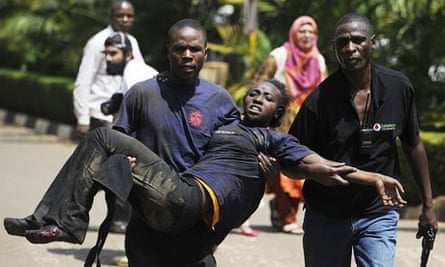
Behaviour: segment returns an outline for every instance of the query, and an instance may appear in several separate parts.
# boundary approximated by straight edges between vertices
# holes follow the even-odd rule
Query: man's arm
[[[368,185],[375,187],[382,200],[384,205],[388,206],[392,206],[403,207],[408,201],[404,200],[401,194],[405,192],[403,187],[399,181],[391,177],[378,173],[365,171],[357,169],[355,172],[348,173],[342,176],[347,180],[352,183]]]
[[[438,230],[438,222],[433,209],[432,194],[428,163],[426,152],[420,137],[419,136],[416,144],[412,146],[402,142],[402,146],[404,153],[411,168],[413,175],[422,203],[422,212],[419,217],[419,228],[424,228],[431,224],[436,231]]]
[[[385,205],[403,207],[406,202],[401,195],[404,191],[403,186],[395,179],[391,177],[377,173],[360,170],[342,163],[328,160],[323,158],[317,154],[314,153],[307,156],[295,167],[287,167],[283,168],[283,172],[290,177],[303,177],[306,179],[312,180],[325,186],[348,185],[351,183],[369,185],[375,187]]]
[[[280,166],[283,173],[287,176],[292,178],[301,179],[308,179],[313,180],[325,186],[347,185],[350,183],[342,177],[341,174],[345,174],[350,172],[354,172],[356,169],[352,167],[347,166],[343,163],[336,162],[327,160],[315,153],[312,153],[303,158],[302,161],[295,165],[291,166]]]
[[[99,49],[97,48],[92,39],[90,39],[84,47],[83,54],[79,68],[73,92],[73,96],[74,112],[77,118],[77,130],[80,135],[86,134],[89,130],[90,119],[89,108],[89,104],[90,90],[96,74],[99,68],[100,63],[98,59],[98,54],[100,55]]]
[[[258,73],[255,74],[255,80],[261,81],[273,78],[275,73],[277,69],[277,66],[276,61],[274,56],[269,55],[263,62],[259,69]]]

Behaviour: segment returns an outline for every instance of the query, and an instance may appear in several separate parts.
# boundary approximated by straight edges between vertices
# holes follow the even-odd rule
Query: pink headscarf
[[[319,59],[319,51],[317,47],[317,42],[318,38],[315,36],[312,48],[306,52],[300,50],[294,42],[295,36],[303,25],[310,24],[316,33],[318,32],[318,28],[314,19],[308,16],[299,16],[293,23],[289,32],[289,41],[284,44],[288,55],[285,64],[285,74],[287,90],[291,97],[295,100],[297,105],[300,106],[306,97],[321,81],[321,73]]]

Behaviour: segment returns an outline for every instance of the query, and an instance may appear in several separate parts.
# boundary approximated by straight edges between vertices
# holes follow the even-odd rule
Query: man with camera
[[[118,75],[122,76],[122,80],[119,91],[113,94],[111,98],[101,104],[101,110],[104,115],[114,115],[118,112],[124,93],[136,83],[152,78],[159,73],[152,67],[142,62],[133,59],[133,55],[131,43],[127,35],[122,32],[117,32],[106,39],[104,44],[106,49],[102,52],[105,54],[106,66],[106,72],[110,75]]]
[[[103,52],[105,39],[117,31],[128,33],[134,22],[135,12],[132,3],[126,0],[116,0],[111,3],[109,18],[110,23],[107,27],[93,35],[87,42],[83,49],[83,54],[75,82],[73,94],[74,112],[77,119],[77,124],[76,131],[79,138],[81,138],[92,129],[102,126],[107,126],[111,127],[112,116],[107,116],[102,113],[100,109],[100,104],[110,98],[110,96],[118,90],[122,79],[121,75],[108,75],[106,71],[106,64]],[[137,40],[134,36],[128,35],[132,45],[134,59],[139,61],[144,62]]]

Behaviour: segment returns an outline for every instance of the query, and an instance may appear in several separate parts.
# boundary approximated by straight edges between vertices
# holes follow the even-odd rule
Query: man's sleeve
[[[91,86],[99,68],[100,62],[101,50],[97,48],[93,41],[90,39],[84,48],[83,53],[76,80],[75,85],[73,92],[73,96],[74,112],[78,120],[78,124],[89,125],[90,118],[89,109],[89,99]]]
[[[308,101],[305,101],[299,111],[296,117],[289,130],[289,133],[297,138],[301,144],[311,147],[313,146],[315,138],[319,130],[318,127],[318,119],[314,108],[309,105]]]
[[[220,112],[224,112],[217,117],[221,120],[221,125],[225,125],[240,119],[240,112],[229,93],[224,89],[222,89],[222,93],[216,103],[218,103],[219,108],[218,108]]]
[[[405,96],[406,101],[405,106],[408,108],[405,111],[406,117],[404,126],[402,134],[400,136],[400,140],[405,143],[411,146],[415,145],[418,141],[419,131],[418,119],[415,104],[414,90],[411,84],[407,91],[408,91],[407,96]]]
[[[142,62],[146,63],[145,62],[141,52],[138,42],[136,38],[132,36],[129,36],[129,37],[132,47],[133,54],[134,60]]]

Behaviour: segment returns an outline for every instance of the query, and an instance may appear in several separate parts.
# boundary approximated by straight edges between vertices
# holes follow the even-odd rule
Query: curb
[[[54,121],[46,119],[40,118],[22,113],[5,110],[0,108],[0,121],[6,124],[10,124],[24,127],[34,129],[36,134],[46,134],[55,135],[60,138],[73,141],[77,140],[75,129],[75,126]]]

